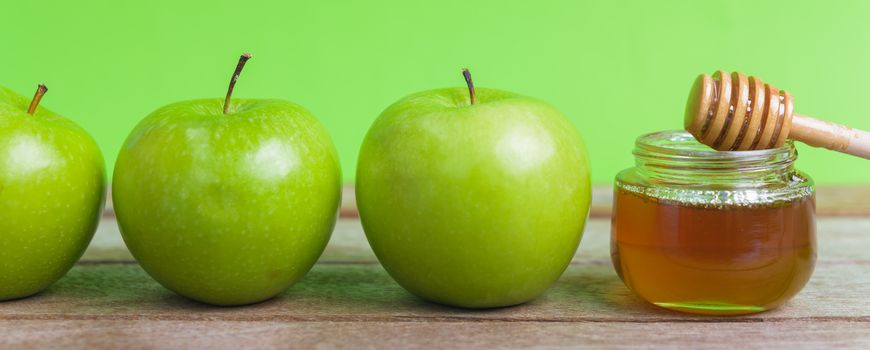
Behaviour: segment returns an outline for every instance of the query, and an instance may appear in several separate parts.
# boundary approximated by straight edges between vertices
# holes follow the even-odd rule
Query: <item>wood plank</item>
[[[341,321],[424,317],[420,321],[443,317],[479,317],[516,321],[528,320],[588,322],[610,320],[694,320],[698,318],[657,309],[634,297],[623,285],[614,272],[609,259],[609,220],[594,219],[590,221],[577,255],[561,280],[541,299],[523,306],[479,313],[440,307],[416,300],[394,283],[378,264],[365,239],[358,219],[339,220],[334,236],[319,263],[303,281],[278,299],[248,308],[243,312],[205,308],[207,317],[222,316],[239,321],[275,317],[282,321],[305,320]],[[157,285],[131,260],[113,224],[108,218],[87,256],[63,281],[42,295],[0,307],[1,317],[45,317],[49,319],[57,317],[141,317],[170,320],[200,309],[199,304],[188,302]],[[870,219],[842,218],[824,218],[819,221],[819,263],[813,279],[801,294],[783,309],[748,317],[769,320],[834,319],[863,322],[870,316],[870,303],[866,302],[866,295],[870,295],[870,263],[866,250],[870,245]],[[293,310],[293,314],[283,314],[281,310]],[[121,262],[120,266],[106,263],[112,261]]]
[[[574,262],[557,283],[541,297],[529,303],[513,307],[479,311],[458,309],[429,303],[412,296],[394,282],[377,263],[346,264],[319,264],[299,283],[272,300],[251,306],[234,308],[212,307],[185,299],[165,289],[154,281],[136,264],[84,264],[76,266],[65,278],[45,292],[30,298],[0,304],[0,320],[162,320],[199,321],[203,320],[296,322],[307,321],[349,322],[354,321],[469,321],[473,320],[559,322],[706,322],[722,319],[679,313],[657,308],[635,297],[616,276],[609,262]],[[824,263],[819,265],[811,281],[801,293],[785,306],[769,312],[733,319],[775,321],[827,321],[870,322],[870,304],[866,299],[870,292],[870,264],[846,264]]]
[[[839,321],[800,321],[784,324],[763,322],[641,323],[604,323],[470,322],[466,321],[433,323],[409,322],[301,322],[293,323],[270,321],[151,321],[135,320],[113,321],[62,321],[0,321],[0,340],[7,348],[172,349],[199,348],[208,349],[306,348],[351,349],[435,348],[456,349],[530,348],[631,349],[658,347],[673,349],[818,349],[822,348],[865,349],[870,347],[870,324]]]
[[[817,229],[819,256],[822,261],[837,262],[845,260],[870,263],[870,218],[840,217],[824,217],[818,219]],[[358,218],[345,218],[338,221],[330,242],[320,260],[322,262],[375,262],[376,258],[370,248]],[[127,250],[120,235],[115,218],[106,216],[102,221],[93,241],[81,261],[100,261],[104,262],[121,261],[133,261],[132,257]],[[602,261],[609,261],[609,249],[610,223],[608,219],[593,218],[588,221],[582,241],[575,258]]]
[[[817,188],[817,215],[822,216],[870,216],[870,186],[822,186]],[[597,185],[592,188],[592,199],[590,207],[590,216],[596,218],[603,218],[610,217],[613,197],[612,187],[608,185]],[[348,184],[343,187],[340,215],[345,218],[353,218],[358,217],[358,213],[354,189],[352,184]],[[110,193],[107,199],[105,216],[114,216],[113,207]]]
[[[822,186],[817,189],[817,213],[821,216],[870,216],[870,187],[864,186]]]
[[[658,347],[681,348],[816,348],[824,346],[867,348],[870,342],[870,271],[870,218],[842,216],[862,213],[868,200],[848,196],[868,192],[846,188],[846,199],[826,203],[830,216],[818,220],[819,263],[810,283],[796,298],[777,310],[749,316],[723,318],[695,316],[656,308],[634,296],[616,276],[609,258],[609,202],[605,208],[599,198],[607,198],[610,189],[596,188],[593,217],[588,223],[580,249],[563,277],[539,299],[516,307],[479,311],[463,310],[427,303],[407,293],[385,273],[370,249],[348,194],[333,236],[320,261],[302,281],[273,300],[247,307],[227,308],[207,306],[175,295],[152,280],[133,260],[125,248],[113,216],[104,217],[93,242],[80,263],[65,278],[45,292],[30,298],[0,304],[0,348],[37,347],[60,348],[233,348],[284,347],[369,348],[422,347],[456,348],[529,347],[556,348],[619,348]],[[828,195],[819,190],[819,207]]]
[[[316,320],[329,315],[333,321],[361,318],[406,317],[410,311],[440,317],[446,314],[430,313],[431,305],[419,302],[399,288],[383,271],[368,245],[358,219],[341,219],[338,224],[332,239],[319,263],[304,281],[281,298],[264,305],[290,304],[290,309],[298,311],[289,320],[299,319]],[[609,220],[591,219],[578,252],[565,275],[546,296],[532,304],[532,313],[518,313],[529,305],[490,312],[485,315],[500,315],[545,321],[574,320],[585,321],[605,319],[614,320],[644,318],[685,320],[687,316],[658,310],[635,298],[622,284],[614,273],[609,256]],[[867,250],[870,245],[870,219],[846,218],[824,218],[819,220],[819,263],[811,283],[787,308],[752,317],[774,318],[841,317],[850,320],[863,320],[870,315],[870,304],[864,300],[870,293],[870,266]],[[153,310],[159,318],[171,317],[173,307],[161,309],[160,299],[179,300],[152,281],[130,259],[112,219],[108,218],[101,227],[102,231],[83,260],[57,288],[95,290],[98,297],[111,290],[106,297],[122,300],[92,300],[97,305],[137,304],[150,299],[145,310],[131,309],[130,316],[139,311]],[[43,305],[65,305],[88,314],[118,314],[118,310],[92,309],[80,299],[92,299],[88,294],[63,298],[66,292],[48,294],[49,299],[23,302],[32,311]],[[142,295],[124,295],[123,290],[149,291]],[[348,288],[362,289],[360,294],[337,292]],[[384,308],[374,314],[364,307]],[[128,262],[118,267],[105,262]],[[356,300],[349,304],[334,302],[338,300]],[[7,317],[12,309],[1,310]],[[322,313],[305,313],[316,309]]]

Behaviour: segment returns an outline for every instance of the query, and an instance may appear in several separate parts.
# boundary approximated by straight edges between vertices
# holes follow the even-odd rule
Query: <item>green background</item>
[[[40,81],[51,87],[43,105],[78,122],[98,140],[110,170],[122,141],[139,120],[158,107],[171,102],[202,97],[222,97],[239,54],[245,50],[254,54],[237,86],[235,97],[282,98],[302,104],[315,113],[329,129],[341,155],[344,178],[352,181],[359,146],[369,125],[386,106],[411,92],[463,84],[460,67],[471,68],[477,85],[514,91],[546,100],[562,110],[584,135],[591,157],[595,183],[609,183],[617,171],[632,165],[632,142],[639,134],[680,127],[687,90],[697,74],[722,69],[747,72],[795,94],[797,112],[870,130],[870,86],[870,1],[497,1],[331,1],[177,1],[5,1],[0,5],[2,40],[0,84],[30,96]],[[870,182],[870,161],[801,146],[798,166],[823,184]]]

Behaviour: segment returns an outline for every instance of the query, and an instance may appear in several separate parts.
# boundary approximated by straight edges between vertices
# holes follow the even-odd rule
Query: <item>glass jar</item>
[[[791,141],[779,148],[753,151],[719,152],[704,146],[685,131],[666,131],[641,136],[637,139],[634,152],[636,165],[619,173],[616,178],[612,222],[611,255],[616,271],[625,284],[638,296],[660,307],[686,312],[708,314],[745,314],[770,310],[787,301],[800,291],[812,274],[816,258],[815,225],[815,198],[813,181],[805,174],[794,169],[793,163],[797,155]]]

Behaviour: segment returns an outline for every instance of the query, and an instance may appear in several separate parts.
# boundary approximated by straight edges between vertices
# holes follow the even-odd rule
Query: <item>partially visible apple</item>
[[[47,90],[44,85],[40,85],[32,101],[0,86],[0,300],[18,299],[40,292],[61,278],[83,254],[94,234],[103,208],[105,195],[105,173],[102,155],[94,140],[75,123],[39,106],[39,101]]]
[[[234,74],[225,100],[207,99],[175,103],[158,109],[146,118],[132,131],[118,157],[114,173],[113,194],[115,208],[124,241],[141,266],[156,280],[167,288],[192,299],[216,305],[242,305],[266,300],[283,291],[305,274],[320,256],[331,234],[339,209],[341,176],[336,151],[324,127],[305,109],[288,101],[231,99],[233,85],[249,55],[243,55]]]
[[[573,126],[558,110],[538,100],[499,90],[474,89],[469,72],[464,70],[469,92],[459,88],[440,89],[413,94],[398,101],[383,112],[370,129],[361,148],[356,177],[357,202],[366,235],[379,260],[392,277],[408,291],[430,301],[467,308],[501,307],[526,302],[544,292],[565,270],[579,245],[590,203],[590,178],[585,147]]]

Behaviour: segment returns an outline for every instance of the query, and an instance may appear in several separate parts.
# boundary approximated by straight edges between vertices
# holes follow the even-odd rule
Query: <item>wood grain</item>
[[[2,304],[0,320],[97,320],[254,321],[299,322],[323,321],[346,322],[356,321],[407,322],[503,321],[570,322],[742,322],[833,321],[870,322],[870,304],[865,301],[870,292],[870,285],[865,278],[855,278],[870,272],[870,264],[821,264],[807,287],[787,305],[769,312],[742,317],[721,318],[690,315],[657,308],[635,297],[620,281],[609,264],[593,260],[572,263],[558,282],[542,296],[529,303],[513,307],[479,311],[458,309],[425,302],[403,291],[377,263],[352,264],[348,263],[320,264],[314,267],[304,279],[276,298],[259,304],[243,307],[213,307],[188,300],[165,289],[150,279],[137,264],[86,264],[77,266],[61,281],[46,291],[33,297]]]
[[[692,323],[672,322],[650,323],[553,323],[531,322],[456,322],[435,324],[423,322],[294,322],[252,321],[133,321],[0,321],[0,337],[7,348],[96,349],[257,349],[271,348],[314,349],[426,349],[436,348],[453,349],[535,348],[552,349],[645,349],[654,348],[677,349],[797,349],[848,348],[865,349],[870,347],[870,324],[838,321],[825,322],[797,321],[784,326],[778,323]]]
[[[158,349],[199,348],[228,349],[273,347],[284,348],[616,348],[783,348],[794,349],[832,347],[863,349],[870,347],[870,216],[860,216],[867,200],[855,196],[868,191],[845,188],[819,190],[819,205],[825,204],[829,214],[818,219],[819,260],[812,280],[798,296],[778,310],[742,317],[701,317],[659,309],[635,297],[616,276],[609,257],[609,219],[595,214],[588,224],[579,251],[561,279],[540,298],[521,306],[483,311],[462,310],[424,302],[401,289],[380,266],[367,243],[358,218],[346,214],[338,223],[329,245],[317,265],[299,283],[272,300],[246,307],[223,308],[204,305],[180,297],[157,284],[134,262],[124,246],[113,215],[106,216],[84,258],[69,274],[48,290],[33,297],[0,304],[0,348],[107,348]],[[598,188],[596,198],[606,197],[610,190]]]
[[[864,186],[822,186],[817,189],[817,215],[822,216],[870,216],[870,187]],[[593,186],[592,191],[592,199],[590,207],[590,217],[603,218],[610,217],[613,197],[612,187],[608,186]],[[342,201],[339,214],[344,218],[354,218],[358,216],[354,189],[352,185],[344,185],[342,193]],[[110,217],[114,216],[110,195],[107,200],[105,216]]]
[[[822,263],[850,261],[857,263],[870,263],[870,219],[847,217],[822,217],[817,220],[819,255]],[[329,244],[320,259],[319,263],[354,262],[369,262],[374,264],[377,260],[367,242],[358,218],[347,218],[338,221]],[[121,262],[134,260],[126,248],[120,235],[115,218],[107,216],[102,222],[90,246],[82,258],[82,262]],[[610,219],[593,218],[588,221],[580,248],[575,256],[575,261],[583,259],[587,261],[592,260],[610,263],[609,247]]]

